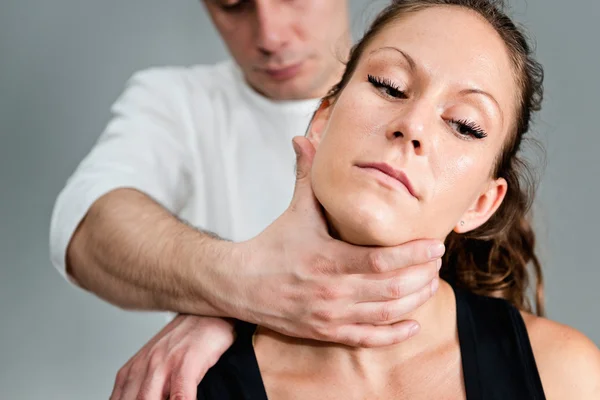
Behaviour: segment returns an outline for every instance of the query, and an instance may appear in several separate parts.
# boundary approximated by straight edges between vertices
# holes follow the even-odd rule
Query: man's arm
[[[67,273],[83,288],[96,294],[103,299],[121,308],[143,310],[161,310],[209,316],[224,316],[222,312],[211,306],[202,296],[203,290],[196,284],[203,279],[201,271],[205,271],[209,265],[220,265],[233,259],[231,243],[219,239],[209,233],[204,233],[182,222],[145,194],[133,189],[116,189],[103,196],[94,203],[74,234],[67,251]]]
[[[404,316],[425,302],[435,290],[435,277],[441,263],[438,242],[422,241],[385,249],[362,248],[336,241],[328,236],[326,225],[312,191],[310,171],[314,150],[306,138],[296,138],[295,145],[298,156],[297,180],[293,198],[288,210],[253,240],[232,245],[234,257],[239,261],[230,261],[217,250],[204,259],[214,258],[214,262],[198,262],[197,277],[200,297],[205,298],[239,318],[262,325],[292,336],[307,337],[359,346],[382,346],[400,342],[415,334],[416,321],[402,321]],[[172,398],[194,398],[197,384],[233,341],[233,326],[221,319],[184,315],[173,320],[121,368],[116,378],[111,400],[150,398],[170,394]],[[185,258],[187,245],[175,252]],[[184,234],[178,237],[187,242],[189,237]]]

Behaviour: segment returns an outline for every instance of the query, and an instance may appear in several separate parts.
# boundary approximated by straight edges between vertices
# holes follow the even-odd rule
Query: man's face
[[[204,0],[208,11],[215,25],[225,42],[232,56],[241,68],[248,83],[257,91],[270,98],[277,100],[296,100],[322,97],[339,79],[343,70],[343,64],[339,61],[345,61],[350,43],[347,0]]]

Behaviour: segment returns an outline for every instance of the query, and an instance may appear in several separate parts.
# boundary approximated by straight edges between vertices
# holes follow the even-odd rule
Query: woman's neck
[[[438,292],[423,305],[413,312],[404,316],[403,320],[417,320],[421,327],[417,334],[409,339],[397,344],[375,348],[358,348],[342,345],[287,337],[263,328],[259,329],[255,338],[255,347],[262,374],[278,374],[282,373],[308,377],[312,374],[335,374],[335,378],[361,380],[363,384],[375,387],[385,386],[389,375],[410,377],[412,361],[416,358],[433,354],[457,343],[456,310],[453,289],[442,280]]]

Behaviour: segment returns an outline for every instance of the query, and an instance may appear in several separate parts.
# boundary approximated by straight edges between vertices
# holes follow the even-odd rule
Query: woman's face
[[[488,220],[500,204],[506,191],[506,181],[492,178],[492,170],[515,120],[518,89],[508,51],[500,37],[486,21],[473,12],[456,7],[434,7],[408,15],[389,25],[366,48],[351,79],[333,106],[323,105],[317,113],[309,131],[309,136],[317,148],[312,170],[313,188],[333,227],[344,240],[357,244],[390,246],[421,238],[444,238],[452,229],[462,232],[474,229]]]

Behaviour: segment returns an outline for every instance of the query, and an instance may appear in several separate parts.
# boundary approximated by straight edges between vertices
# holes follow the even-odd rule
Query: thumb
[[[310,174],[313,160],[316,151],[312,143],[305,137],[299,136],[293,138],[292,142],[296,156],[296,187],[310,185]]]
[[[317,221],[320,227],[323,223],[323,218],[320,205],[313,192],[311,176],[311,170],[316,150],[313,144],[308,138],[301,136],[297,136],[292,139],[294,150],[296,153],[296,180],[294,192],[291,204],[292,209],[308,211],[311,215],[317,215],[317,219],[311,218],[310,221]]]
[[[314,195],[312,191],[311,176],[311,169],[315,154],[316,151],[312,143],[307,138],[298,136],[293,138],[292,142],[296,156],[296,180],[292,202],[296,206],[307,201],[313,201]]]

